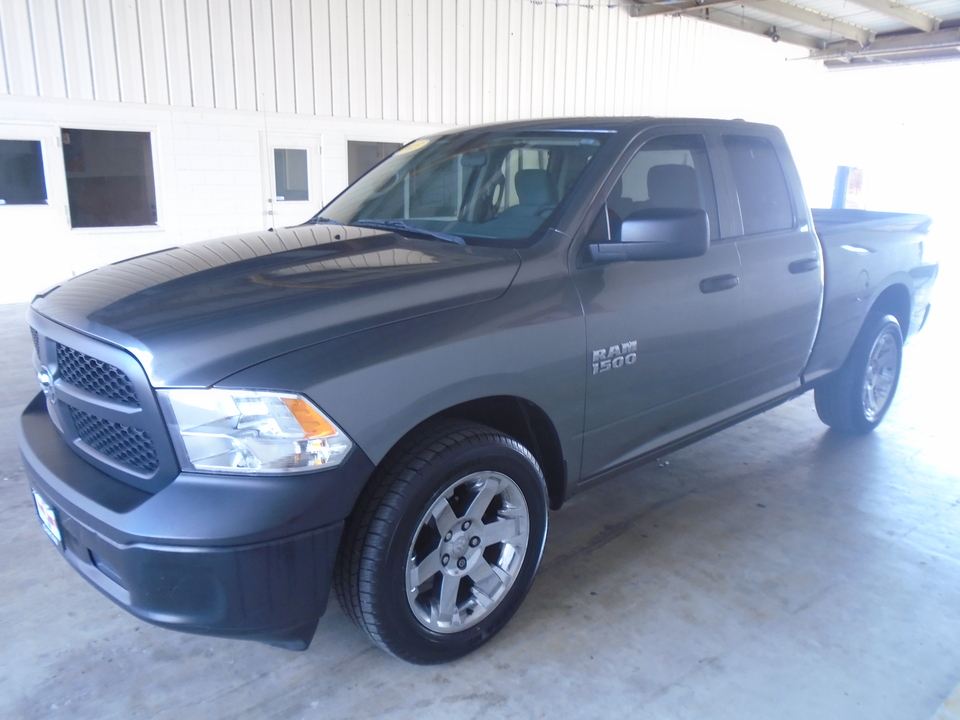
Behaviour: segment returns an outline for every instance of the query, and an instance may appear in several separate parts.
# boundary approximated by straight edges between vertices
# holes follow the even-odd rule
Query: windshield
[[[458,134],[413,142],[394,153],[347,189],[312,220],[390,229],[405,234],[451,241],[517,246],[529,242],[567,195],[606,139],[604,134],[585,131],[491,132]]]

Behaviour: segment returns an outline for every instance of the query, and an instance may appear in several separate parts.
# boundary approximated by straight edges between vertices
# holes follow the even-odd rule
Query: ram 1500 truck
[[[545,544],[549,509],[596,483],[813,389],[819,416],[837,431],[864,434],[881,422],[897,387],[904,340],[923,326],[938,265],[927,258],[927,217],[855,211],[809,212],[785,139],[775,127],[732,121],[607,118],[517,122],[449,132],[410,143],[379,164],[303,225],[192,244],[129,259],[71,279],[33,299],[29,312],[40,392],[22,414],[20,441],[42,526],[71,565],[105,595],[138,617],[166,628],[268,642],[293,649],[308,647],[333,586],[346,614],[380,647],[410,662],[449,661],[479,646],[506,625],[531,586]]]

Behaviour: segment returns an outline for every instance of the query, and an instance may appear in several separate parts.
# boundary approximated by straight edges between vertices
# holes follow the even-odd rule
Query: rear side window
[[[741,214],[744,234],[748,235],[790,229],[795,224],[790,194],[779,159],[771,142],[765,138],[752,136],[724,136],[723,141],[733,173]]]

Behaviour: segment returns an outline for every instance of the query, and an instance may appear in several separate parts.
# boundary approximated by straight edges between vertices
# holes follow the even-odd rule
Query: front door
[[[617,227],[621,220],[640,208],[661,207],[701,208],[707,212],[711,227],[711,245],[705,256],[687,259],[618,262],[601,265],[582,264],[573,274],[585,312],[588,357],[583,466],[580,475],[586,479],[626,463],[735,404],[727,393],[738,372],[741,315],[740,266],[736,243],[720,239],[714,182],[703,136],[694,134],[656,136],[642,143],[613,183],[588,234],[587,242],[618,240]]]
[[[265,195],[264,216],[264,226],[268,228],[293,226],[305,222],[322,207],[320,188],[320,139],[315,136],[286,136],[270,134],[263,139],[263,183]]]

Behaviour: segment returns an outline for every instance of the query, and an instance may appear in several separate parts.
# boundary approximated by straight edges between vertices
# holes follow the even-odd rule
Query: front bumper
[[[155,495],[127,485],[87,463],[66,445],[48,416],[42,395],[38,395],[21,416],[19,443],[33,488],[54,508],[63,539],[62,552],[70,564],[105,595],[139,618],[161,626],[193,633],[258,640],[293,649],[306,649],[326,606],[343,522],[374,466],[357,447],[341,467],[292,478],[253,478],[182,473]]]

